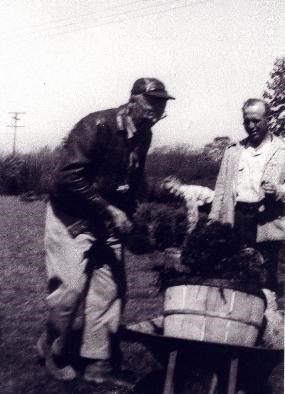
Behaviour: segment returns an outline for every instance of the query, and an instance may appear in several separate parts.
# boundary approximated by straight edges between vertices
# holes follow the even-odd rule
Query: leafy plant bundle
[[[166,287],[168,281],[184,278],[191,281],[191,278],[198,278],[199,280],[218,279],[226,280],[244,288],[249,287],[259,289],[266,283],[266,271],[263,262],[262,255],[255,249],[246,245],[241,243],[239,234],[230,225],[217,222],[208,222],[202,219],[192,233],[186,239],[182,252],[181,260],[182,268],[179,272],[175,269],[164,271],[160,278],[163,287]]]
[[[135,254],[148,253],[155,250],[161,251],[169,247],[181,247],[185,237],[187,227],[187,223],[185,207],[173,202],[165,204],[153,202],[140,204],[136,212],[133,217],[133,229],[126,239],[126,244],[128,249]]]

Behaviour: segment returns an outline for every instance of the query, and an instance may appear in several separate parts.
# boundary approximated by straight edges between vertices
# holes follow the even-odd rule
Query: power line
[[[33,35],[39,33],[39,34],[47,32],[47,33],[52,32],[44,36],[47,37],[59,36],[65,34],[69,34],[75,32],[89,30],[102,26],[114,24],[128,21],[149,16],[156,15],[188,7],[194,5],[202,4],[207,3],[214,0],[202,0],[192,1],[186,4],[175,6],[173,5],[170,7],[162,9],[160,8],[168,5],[173,4],[173,0],[170,1],[160,2],[159,6],[153,6],[141,7],[137,9],[131,9],[123,12],[111,14],[104,17],[98,18],[96,19],[99,23],[94,23],[90,26],[69,30],[57,32],[52,33],[53,28],[39,30],[34,32],[27,33],[26,35]],[[148,10],[146,9],[151,9],[151,11],[147,12],[128,18],[121,19],[102,22],[100,23],[100,20],[112,17],[120,17],[134,12]],[[80,24],[81,22],[72,23],[60,26],[62,28]],[[175,3],[179,1],[186,1],[184,0],[176,0]]]
[[[96,18],[92,21],[91,19],[90,22],[99,21],[102,19],[124,15],[134,12],[140,11],[149,8],[157,8],[174,1],[186,1],[184,0],[180,0],[162,1],[160,0],[160,4],[151,5],[146,7],[131,7],[131,8],[124,11],[118,13],[118,12],[107,14],[104,16],[97,18]],[[79,20],[79,21],[67,23],[60,26],[49,27],[42,29],[37,30],[24,33],[22,34],[27,35],[32,35],[38,33],[47,32],[51,31],[55,29],[61,29],[63,28],[81,24],[83,22]],[[125,3],[127,4],[125,5],[134,5],[140,3],[142,3],[142,0],[138,1]],[[86,17],[99,14],[98,13],[97,11],[97,13],[92,13],[83,15],[80,17]],[[152,0],[144,0],[147,1],[154,1]],[[119,6],[115,7],[112,8],[119,8]]]
[[[61,28],[60,24],[70,21],[72,22],[75,18],[84,18],[89,17],[93,15],[97,15],[102,12],[125,7],[130,5],[134,5],[140,3],[142,3],[142,0],[137,0],[138,1],[132,1],[126,2],[122,4],[116,5],[111,8],[112,7],[108,7],[95,11],[97,12],[91,12],[87,14],[82,14],[76,15],[73,17],[66,18],[60,19],[57,18],[53,19],[40,23],[30,25],[29,28],[38,28],[43,27],[46,25],[51,25],[51,29],[58,27]],[[25,33],[33,33],[22,29],[16,29],[12,32],[18,34]],[[152,0],[143,0],[144,1],[154,1]],[[80,23],[80,21],[78,21],[74,23]],[[59,26],[55,25],[59,24]]]
[[[46,37],[52,37],[71,33],[80,31],[91,30],[98,27],[120,23],[150,16],[157,15],[180,9],[186,8],[195,5],[207,3],[214,1],[215,0],[198,0],[194,2],[193,2],[183,5],[175,7],[171,7],[164,9],[152,12],[146,13],[129,18],[119,20],[103,22],[103,23],[94,24],[90,26],[84,28],[76,29],[72,29],[72,30],[55,33],[48,34]],[[175,0],[178,1],[180,0]],[[166,2],[169,3],[171,2]]]
[[[13,119],[14,119],[14,123],[11,125],[7,125],[7,127],[10,127],[14,129],[13,141],[12,148],[12,154],[14,155],[16,152],[16,143],[17,133],[17,129],[21,127],[25,127],[22,125],[18,125],[18,121],[21,119],[18,116],[18,115],[25,114],[25,112],[13,111],[15,112],[9,112],[7,113],[15,115],[10,117]]]

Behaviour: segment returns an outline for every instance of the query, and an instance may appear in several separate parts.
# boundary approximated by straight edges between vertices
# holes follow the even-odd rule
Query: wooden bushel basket
[[[188,284],[170,287],[166,290],[164,306],[164,335],[181,338],[220,343],[238,345],[251,346],[255,344],[263,319],[265,308],[265,300],[260,296],[229,288],[207,285],[196,285]]]

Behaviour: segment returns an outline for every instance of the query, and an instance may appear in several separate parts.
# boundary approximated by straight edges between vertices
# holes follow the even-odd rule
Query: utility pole
[[[7,127],[15,128],[14,129],[13,143],[12,150],[12,151],[13,156],[16,152],[16,143],[17,133],[17,129],[25,126],[19,125],[18,124],[19,119],[20,121],[19,115],[24,114],[25,114],[25,112],[21,112],[15,111],[13,112],[8,112],[9,114],[13,114],[13,116],[11,116],[14,121],[15,122],[11,125],[7,125]]]

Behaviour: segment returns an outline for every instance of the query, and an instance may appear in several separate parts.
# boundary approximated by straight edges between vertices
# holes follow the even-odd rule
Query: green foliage
[[[179,247],[183,242],[185,237],[187,225],[185,207],[177,204],[164,204],[153,202],[151,203],[144,203],[139,206],[134,217],[134,230],[129,240],[128,245],[129,249],[136,253],[145,253],[153,249],[164,250],[164,249],[172,246]]]
[[[270,106],[270,129],[274,134],[282,136],[284,139],[285,135],[285,57],[282,57],[275,60],[272,72],[271,72],[269,81],[267,83],[263,96]]]
[[[19,157],[10,155],[5,157],[1,157],[0,166],[0,190],[1,194],[15,195],[20,194],[23,189],[23,178],[22,174],[23,166],[23,160]]]
[[[224,153],[225,149],[231,144],[231,140],[230,137],[225,136],[227,137],[217,137],[210,143],[205,145],[203,152],[204,155],[209,159],[215,162],[220,163]]]
[[[213,143],[206,145],[204,149],[194,150],[190,148],[186,149],[180,146],[171,148],[167,150],[164,148],[157,149],[150,153],[148,157],[146,167],[147,173],[151,175],[152,177],[161,179],[170,175],[174,175],[181,179],[183,183],[196,184],[209,187],[214,189],[215,182],[219,169],[221,159],[225,148],[230,143],[230,139],[227,137],[219,137],[214,140]]]
[[[226,147],[230,141],[228,137],[218,137],[211,143],[206,145],[204,149],[195,150],[187,145],[165,148],[159,148],[150,153],[147,160],[146,172],[149,178],[153,178],[155,182],[169,175],[175,175],[180,178],[184,183],[197,184],[214,188],[216,178],[219,168],[221,158]],[[54,151],[46,147],[39,151],[25,154],[19,153],[12,155],[0,156],[0,194],[17,195],[21,194],[39,196],[47,193],[49,189],[57,159],[60,152],[59,148]]]
[[[58,155],[58,150],[52,151],[46,147],[35,153],[9,155],[0,157],[0,194],[17,195],[21,194],[38,196],[48,193],[50,182],[52,178],[54,169]]]
[[[201,150],[194,150],[188,146],[182,146],[166,149],[158,149],[151,153],[148,159],[148,178],[154,186],[158,186],[161,178],[171,174],[176,175],[186,183],[199,184],[213,188],[219,167],[220,158],[228,140],[221,136],[221,139],[216,139]],[[155,249],[161,250],[173,246],[178,247],[183,243],[187,225],[185,207],[180,203],[171,202],[169,197],[149,203],[141,203],[134,217],[135,226],[131,236],[128,241],[129,249],[136,253],[146,253]],[[0,194],[21,195],[25,199],[30,200],[47,195],[60,150],[53,151],[48,148],[44,148],[34,153],[0,156]]]
[[[196,283],[201,280],[218,279],[227,280],[227,283],[246,291],[257,291],[265,287],[268,282],[267,270],[263,262],[262,255],[254,248],[242,242],[239,231],[234,229],[228,224],[224,224],[217,222],[209,222],[206,220],[200,220],[197,226],[190,235],[187,235],[182,249],[181,264],[178,271],[175,265],[171,267],[166,266],[160,275],[160,283],[162,288],[166,288],[169,285],[177,284]]]

